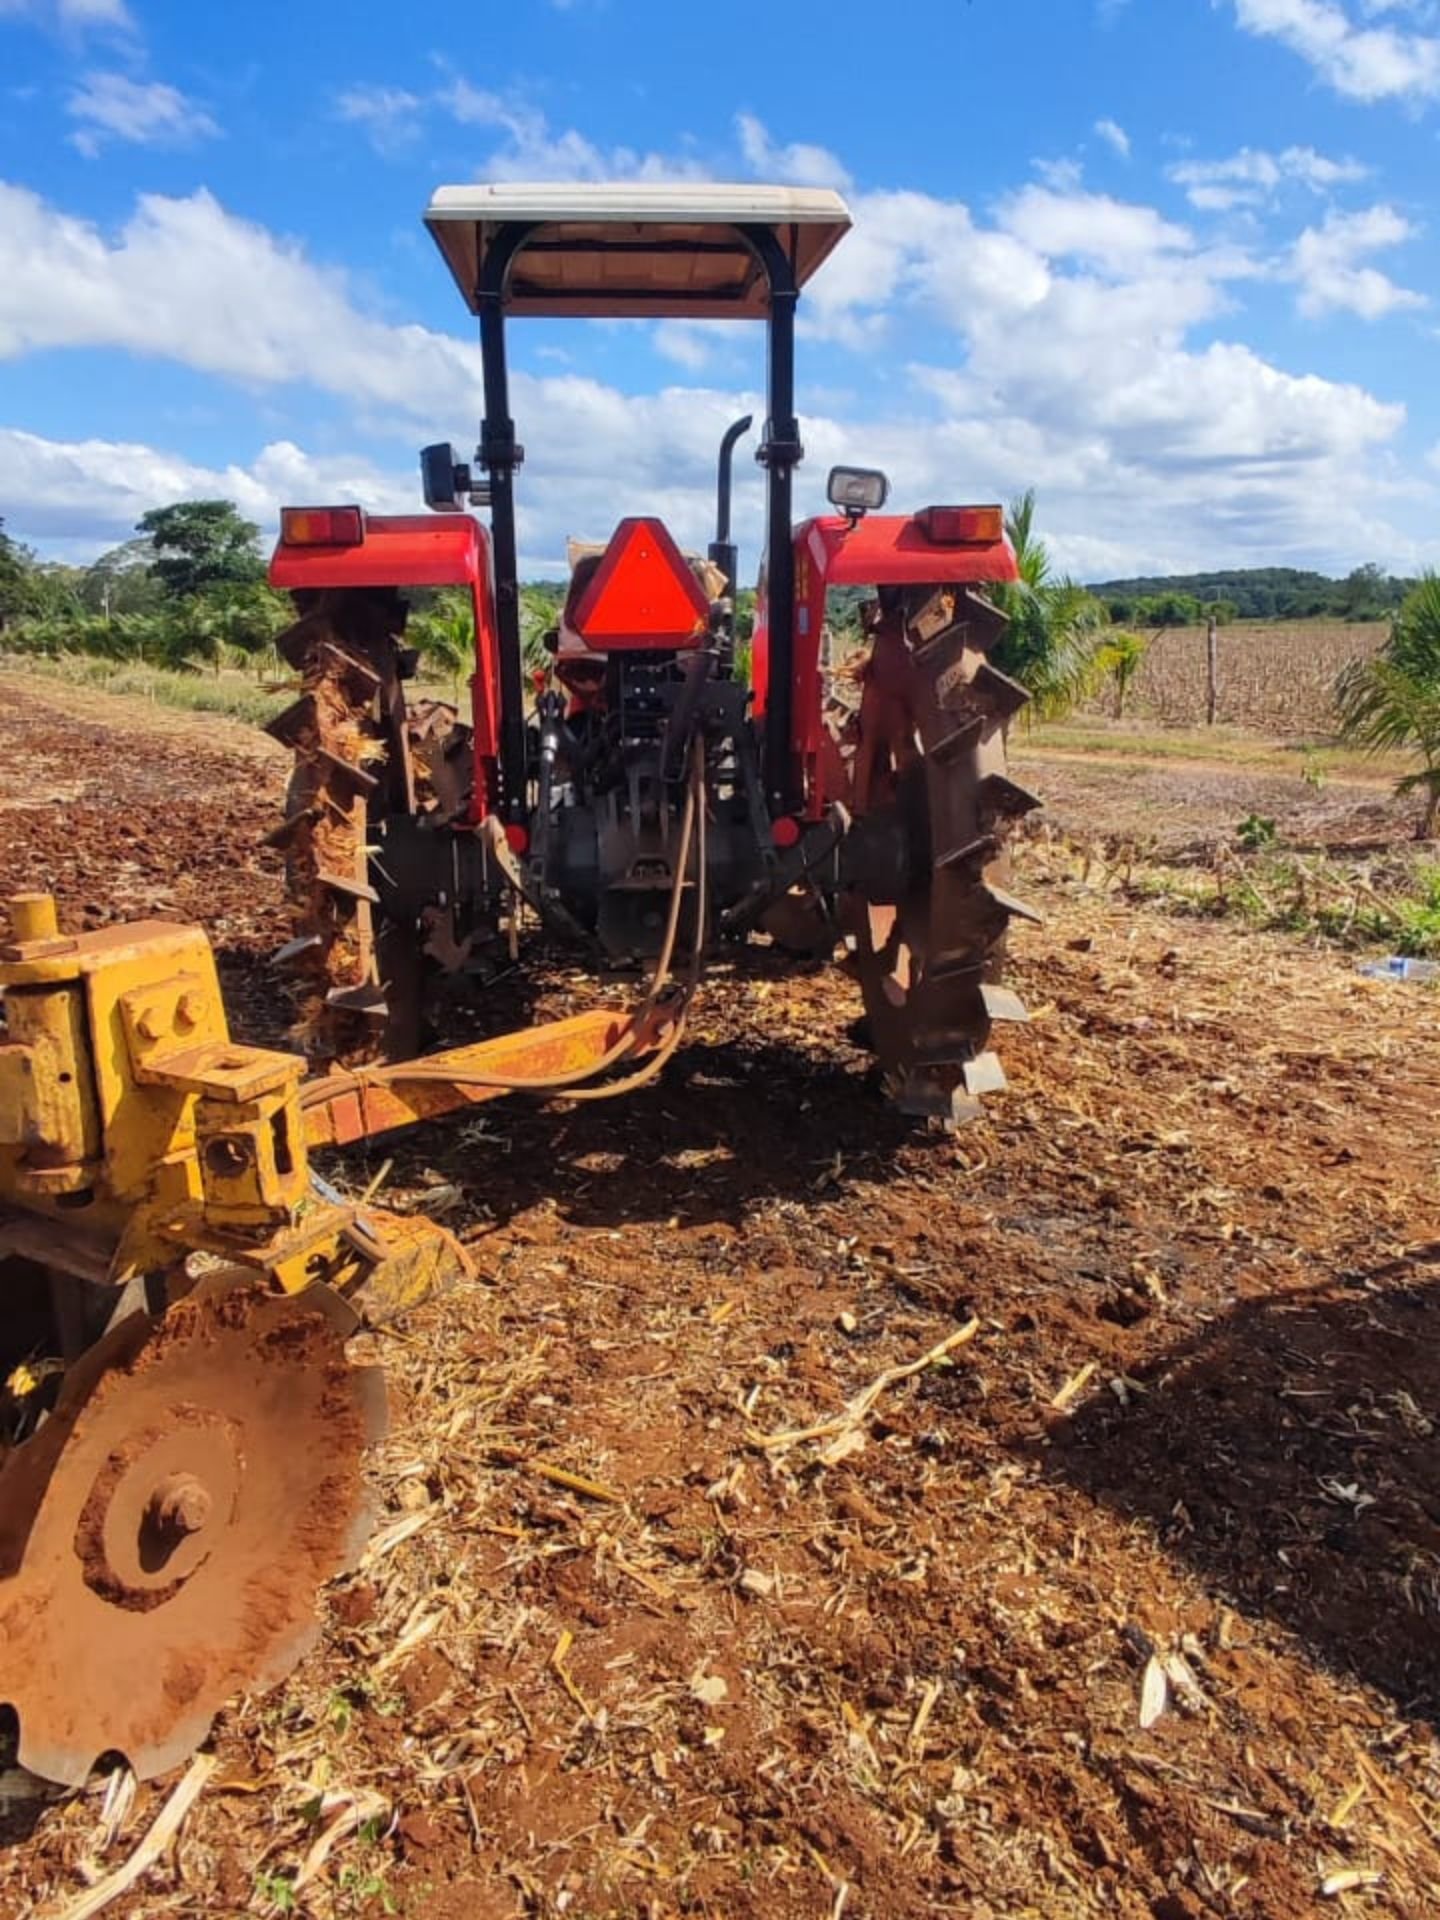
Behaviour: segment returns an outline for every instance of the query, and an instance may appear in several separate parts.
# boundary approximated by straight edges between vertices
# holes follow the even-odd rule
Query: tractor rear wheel
[[[954,1123],[978,1114],[980,1095],[1005,1086],[999,1060],[988,1044],[993,1022],[1026,1018],[1018,997],[1000,983],[1006,935],[1011,919],[1040,917],[1008,891],[1007,833],[1011,822],[1040,803],[1007,775],[1006,736],[1010,720],[1029,697],[987,657],[1005,626],[1005,616],[972,589],[911,589],[878,633],[865,674],[849,780],[855,820],[845,848],[842,919],[865,1006],[869,1035],[889,1091],[902,1111]]]
[[[276,958],[300,987],[297,1035],[316,1064],[411,1056],[421,1045],[426,964],[419,924],[386,913],[371,866],[378,825],[386,819],[440,809],[448,819],[467,798],[468,736],[453,708],[430,700],[407,707],[402,679],[403,605],[392,591],[335,590],[316,595],[276,644],[301,677],[301,695],[267,729],[295,754],[282,823],[269,838],[283,850],[295,933]]]

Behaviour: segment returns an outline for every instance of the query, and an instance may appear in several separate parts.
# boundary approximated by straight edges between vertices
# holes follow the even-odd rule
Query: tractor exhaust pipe
[[[732,463],[735,445],[751,428],[754,417],[747,415],[731,424],[722,438],[718,460],[716,534],[708,549],[708,557],[724,574],[726,582],[726,597],[734,601],[738,561],[737,550],[731,538]]]

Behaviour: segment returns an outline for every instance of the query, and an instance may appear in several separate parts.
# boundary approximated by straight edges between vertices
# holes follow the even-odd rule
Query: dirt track
[[[848,1035],[850,990],[824,975],[716,980],[691,1043],[656,1089],[613,1107],[493,1108],[483,1122],[416,1135],[397,1149],[385,1197],[427,1200],[474,1245],[484,1282],[367,1341],[391,1369],[396,1414],[378,1465],[390,1548],[331,1596],[324,1642],[281,1695],[232,1709],[216,1730],[221,1767],[165,1865],[111,1912],[348,1914],[662,1916],[907,1920],[912,1916],[1264,1916],[1440,1912],[1440,1335],[1440,1023],[1433,994],[1356,978],[1351,960],[1167,917],[1083,888],[1061,846],[1024,849],[1017,883],[1051,918],[1017,945],[1033,1026],[1002,1036],[1013,1090],[955,1144],[913,1135],[888,1113]],[[250,851],[272,819],[284,768],[200,721],[145,738],[92,713],[78,730],[7,689],[0,883],[56,885],[71,925],[114,904],[204,917],[219,941],[243,1022],[272,1038],[278,1009],[257,957],[282,936],[275,863]],[[99,1798],[13,1804],[0,1911],[76,1890],[96,1845]],[[969,1327],[950,1358],[882,1391],[851,1452],[775,1436],[836,1418],[852,1395]],[[100,1867],[123,1860],[162,1801],[166,1787],[142,1789]],[[1141,1689],[1170,1662],[1166,1709],[1142,1731]],[[300,1892],[285,1888],[334,1821],[336,1841]],[[567,1492],[544,1467],[587,1476],[610,1498]],[[378,1148],[337,1168],[362,1185],[386,1158]],[[1102,805],[1101,769],[1085,775],[1085,805]]]

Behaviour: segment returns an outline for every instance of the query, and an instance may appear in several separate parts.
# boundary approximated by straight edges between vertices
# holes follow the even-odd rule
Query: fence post
[[[1218,703],[1218,629],[1216,617],[1212,614],[1207,617],[1207,681],[1206,726],[1215,725]]]

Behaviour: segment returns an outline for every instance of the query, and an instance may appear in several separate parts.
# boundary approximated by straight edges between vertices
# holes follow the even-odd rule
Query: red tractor
[[[844,954],[862,989],[869,1034],[890,1091],[906,1111],[954,1121],[1004,1079],[988,1041],[993,1020],[1025,1017],[998,977],[1006,926],[1026,908],[1001,887],[1007,826],[1038,802],[1006,776],[1005,732],[1027,695],[987,657],[1006,624],[984,589],[1017,577],[997,506],[933,505],[910,516],[885,515],[886,477],[862,468],[834,468],[827,491],[835,513],[792,525],[792,476],[803,452],[794,406],[794,325],[799,292],[849,228],[849,211],[834,192],[687,184],[444,187],[425,220],[480,328],[485,411],[474,470],[441,445],[420,456],[428,516],[372,517],[356,506],[285,509],[269,578],[294,594],[300,618],[279,644],[303,678],[303,697],[271,727],[297,754],[286,817],[274,839],[285,847],[297,929],[281,957],[300,977],[308,1048],[319,1062],[409,1057],[423,1044],[431,985],[442,974],[483,981],[523,928],[544,928],[608,974],[649,972],[652,996],[680,974],[676,1016],[708,957],[759,934],[808,956]],[[539,674],[525,670],[517,560],[516,485],[524,455],[509,408],[507,316],[755,318],[767,328],[768,415],[757,457],[767,476],[767,535],[755,625],[747,647],[736,638],[736,550],[730,538],[730,466],[748,418],[730,428],[720,449],[717,530],[706,557],[682,554],[659,516],[623,518],[604,547],[572,549],[572,577]],[[408,589],[464,585],[475,615],[470,712],[406,697],[417,656],[405,646]],[[824,658],[828,591],[865,587],[869,651],[843,681]],[[488,532],[465,507],[489,508]]]

